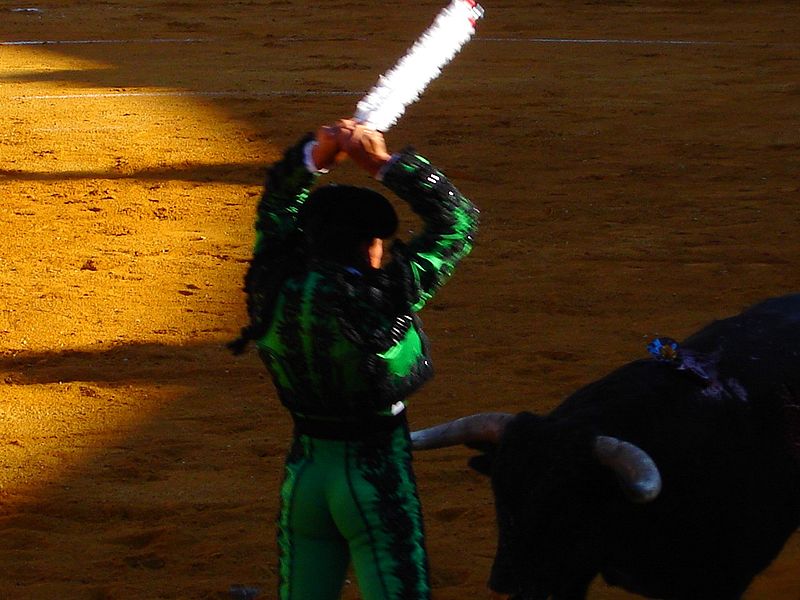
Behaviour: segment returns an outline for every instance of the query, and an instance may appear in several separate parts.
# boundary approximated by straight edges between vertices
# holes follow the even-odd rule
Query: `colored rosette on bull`
[[[685,371],[699,378],[705,382],[709,382],[712,378],[709,372],[712,361],[710,357],[694,351],[681,348],[677,341],[668,337],[657,337],[646,346],[648,351],[656,360],[667,363],[682,371]]]
[[[658,337],[651,341],[647,347],[648,352],[656,359],[668,362],[679,362],[679,344],[674,339],[667,337]]]

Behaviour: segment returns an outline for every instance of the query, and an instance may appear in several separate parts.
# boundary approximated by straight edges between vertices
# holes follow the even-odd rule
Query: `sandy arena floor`
[[[289,423],[255,354],[234,360],[223,347],[245,320],[240,285],[252,240],[251,223],[265,168],[287,144],[316,125],[352,114],[356,101],[428,25],[443,3],[352,0],[104,1],[0,2],[0,227],[0,378],[0,599],[224,599],[231,584],[257,585],[271,599],[275,583],[273,520]],[[393,150],[412,143],[444,170],[482,209],[483,225],[475,252],[422,316],[433,341],[437,376],[411,403],[411,424],[418,427],[479,410],[548,410],[571,391],[627,361],[644,356],[646,341],[657,333],[681,338],[703,324],[766,297],[800,290],[800,7],[796,2],[487,0],[479,34],[386,138]],[[481,598],[494,550],[493,510],[487,483],[466,468],[467,450],[455,449],[419,455],[417,469],[426,518],[436,599]],[[746,600],[800,599],[800,537],[794,536],[778,560],[755,583]],[[369,184],[352,165],[342,165],[336,180]],[[592,599],[633,598],[597,582]],[[344,598],[358,598],[352,584]]]

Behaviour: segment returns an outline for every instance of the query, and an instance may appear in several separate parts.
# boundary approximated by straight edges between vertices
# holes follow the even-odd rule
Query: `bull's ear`
[[[495,458],[496,448],[496,444],[485,442],[480,443],[470,443],[466,446],[478,450],[481,454],[471,457],[468,461],[468,465],[473,469],[479,473],[490,477]]]

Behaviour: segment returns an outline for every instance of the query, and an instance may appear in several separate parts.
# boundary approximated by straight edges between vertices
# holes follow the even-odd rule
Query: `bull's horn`
[[[593,450],[596,457],[601,464],[612,469],[618,477],[624,490],[633,502],[646,503],[652,501],[659,495],[662,485],[660,473],[653,459],[643,450],[635,445],[617,438],[606,436],[596,436],[594,443]]]
[[[497,443],[502,435],[506,425],[515,415],[507,413],[481,413],[464,417],[445,423],[411,433],[412,446],[413,450],[421,450],[432,449],[463,444],[485,442]]]

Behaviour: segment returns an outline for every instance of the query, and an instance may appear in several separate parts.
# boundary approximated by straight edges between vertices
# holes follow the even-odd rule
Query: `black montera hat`
[[[347,185],[334,185],[322,186],[313,191],[301,208],[298,218],[300,227],[306,235],[315,253],[339,253],[361,242],[375,238],[385,239],[394,235],[398,226],[398,218],[393,206],[383,195],[370,189]]]

